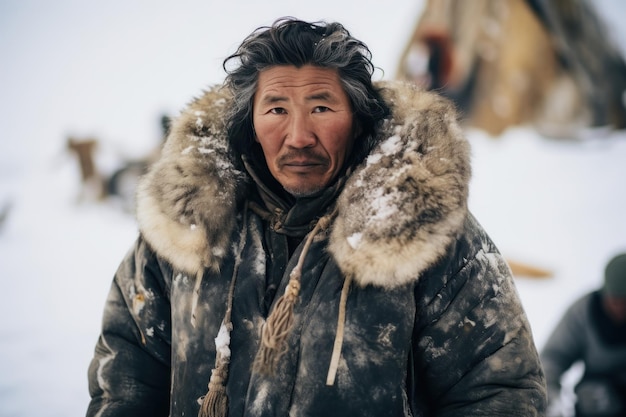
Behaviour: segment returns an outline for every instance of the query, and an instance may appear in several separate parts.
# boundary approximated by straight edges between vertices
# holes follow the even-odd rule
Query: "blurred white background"
[[[134,219],[113,203],[77,202],[80,182],[77,161],[65,150],[67,136],[94,137],[100,140],[99,165],[106,170],[122,158],[141,157],[161,142],[160,115],[175,114],[207,85],[223,81],[222,62],[255,27],[270,24],[278,17],[290,15],[309,20],[338,20],[372,49],[378,79],[392,79],[398,59],[423,5],[421,0],[391,2],[321,0],[311,3],[280,1],[138,1],[0,0],[0,210],[10,206],[7,218],[0,225],[0,403],[0,417],[44,416],[48,417],[84,415],[88,401],[86,372],[99,331],[102,308],[114,271],[137,234]],[[517,279],[518,287],[534,330],[537,346],[541,346],[567,304],[584,292],[600,284],[604,264],[616,251],[626,251],[626,187],[626,135],[623,131],[582,141],[556,141],[543,138],[521,126],[493,139],[476,130],[468,132],[474,151],[474,173],[469,206],[507,257],[553,270],[554,277],[544,280]],[[626,33],[619,19],[626,15],[626,4],[618,0],[597,1],[616,40],[626,46]]]

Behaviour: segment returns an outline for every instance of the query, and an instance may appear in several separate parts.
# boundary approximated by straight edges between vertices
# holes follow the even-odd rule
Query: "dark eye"
[[[315,107],[313,112],[316,113],[322,113],[327,111],[330,110],[328,107],[324,106],[318,106],[316,107]]]
[[[275,114],[286,114],[286,110],[284,108],[276,107],[278,108],[274,108],[270,109],[270,113]]]

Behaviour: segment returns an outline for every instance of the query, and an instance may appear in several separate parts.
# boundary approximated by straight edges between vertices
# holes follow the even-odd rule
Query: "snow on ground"
[[[0,309],[0,417],[62,417],[84,415],[88,400],[86,372],[99,331],[102,308],[115,269],[138,232],[133,219],[114,202],[101,203],[78,202],[78,174],[75,161],[62,151],[67,134],[95,135],[104,141],[104,152],[137,156],[156,143],[159,113],[176,111],[205,85],[221,80],[220,61],[253,29],[282,15],[339,20],[372,47],[375,62],[393,76],[395,61],[420,9],[420,2],[403,0],[386,9],[384,18],[370,10],[380,2],[359,0],[353,2],[319,1],[310,5],[281,2],[228,2],[213,6],[208,2],[87,2],[28,0],[22,2],[0,1],[0,92],[0,113],[4,116],[0,145],[0,211],[10,201],[9,217],[0,226],[0,283],[3,293]],[[626,133],[620,133],[579,142],[546,140],[527,128],[518,128],[495,140],[479,132],[469,132],[474,156],[470,208],[508,258],[554,270],[554,278],[543,280],[517,279],[517,284],[539,347],[566,306],[584,292],[600,284],[605,262],[617,251],[626,250],[626,188]]]
[[[497,140],[473,131],[469,134],[474,154],[473,168],[474,174],[470,195],[470,208],[507,258],[541,267],[554,272],[554,277],[546,280],[518,279],[517,285],[528,313],[538,346],[542,346],[563,310],[576,298],[588,290],[600,285],[605,264],[615,254],[626,250],[626,219],[623,214],[626,201],[626,190],[622,185],[626,172],[626,133],[622,131],[583,142],[554,141],[540,137],[532,131],[523,128],[510,130]]]

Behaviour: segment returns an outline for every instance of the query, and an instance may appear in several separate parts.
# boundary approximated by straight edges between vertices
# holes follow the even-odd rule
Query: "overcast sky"
[[[375,64],[387,71],[386,77],[394,76],[395,64],[421,10],[421,0],[395,0],[392,7],[380,8],[380,2],[364,0],[346,2],[326,0],[311,2],[278,1],[259,3],[252,0],[214,1],[94,1],[0,0],[0,113],[3,119],[0,146],[0,176],[15,175],[27,169],[25,163],[41,163],[61,151],[67,134],[82,137],[94,135],[101,140],[114,143],[124,153],[139,153],[158,142],[160,130],[158,119],[161,113],[175,113],[204,87],[223,80],[222,60],[235,49],[242,39],[258,26],[270,24],[280,16],[291,15],[308,20],[336,20],[342,22],[353,34],[366,42],[373,52]]]

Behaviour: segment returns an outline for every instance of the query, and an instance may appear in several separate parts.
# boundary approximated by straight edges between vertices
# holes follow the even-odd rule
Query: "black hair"
[[[223,67],[227,74],[224,84],[233,93],[233,104],[227,115],[226,123],[231,149],[238,155],[251,155],[257,145],[254,139],[252,116],[252,106],[260,72],[271,67],[281,65],[292,65],[299,68],[306,65],[337,69],[342,87],[349,98],[355,118],[361,131],[361,135],[355,143],[350,163],[361,161],[369,152],[374,143],[375,132],[378,125],[391,111],[382,98],[379,90],[373,85],[372,78],[375,68],[371,60],[371,52],[363,42],[355,38],[339,23],[316,22],[312,23],[289,17],[278,19],[272,26],[259,27],[243,41],[235,53],[226,58],[223,63]]]

